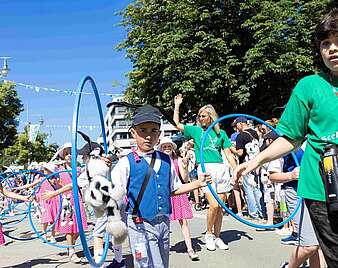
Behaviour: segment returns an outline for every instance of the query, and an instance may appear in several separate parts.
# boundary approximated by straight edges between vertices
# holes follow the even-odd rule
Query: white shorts
[[[229,171],[229,167],[223,163],[205,163],[205,168],[207,173],[210,173],[211,177],[213,180],[212,186],[216,193],[225,193],[231,191],[233,187],[232,188],[231,181],[231,177]],[[205,193],[210,192],[209,188],[207,186],[202,188],[203,192]],[[198,166],[197,173],[200,174],[202,173],[201,165],[199,164]]]
[[[264,188],[264,202],[266,203],[270,203],[274,202],[275,198],[275,189],[273,185],[272,184],[269,188],[265,183]]]

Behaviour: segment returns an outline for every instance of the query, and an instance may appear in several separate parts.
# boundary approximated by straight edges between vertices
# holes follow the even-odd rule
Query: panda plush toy
[[[124,190],[121,186],[115,185],[109,180],[110,176],[110,169],[102,158],[103,151],[101,147],[93,149],[91,145],[91,142],[88,136],[85,137],[80,133],[88,143],[90,149],[89,160],[86,166],[87,179],[89,184],[85,192],[84,197],[85,202],[90,205],[93,209],[96,217],[102,217],[105,213],[107,217],[106,231],[114,237],[114,243],[119,244],[123,243],[127,236],[127,229],[126,225],[122,219],[122,207],[124,194]]]

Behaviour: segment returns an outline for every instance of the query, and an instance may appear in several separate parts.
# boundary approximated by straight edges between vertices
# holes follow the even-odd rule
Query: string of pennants
[[[52,92],[63,93],[70,96],[75,96],[76,92],[75,90],[63,90],[52,88],[43,87],[39,86],[26,84],[12,81],[8,80],[4,80],[5,83],[13,83],[17,85],[18,86],[24,87],[28,89],[34,90],[37,94],[38,93],[43,90],[44,91]],[[120,94],[101,93],[98,94],[101,96],[115,97],[119,97],[122,95]],[[89,92],[82,92],[83,95],[92,95],[95,93]]]
[[[65,128],[69,130],[69,131],[71,130],[71,126],[69,125],[43,125],[44,128],[50,128],[54,129],[59,128]],[[91,131],[94,130],[101,128],[97,125],[79,125],[78,128],[81,129],[87,129]]]

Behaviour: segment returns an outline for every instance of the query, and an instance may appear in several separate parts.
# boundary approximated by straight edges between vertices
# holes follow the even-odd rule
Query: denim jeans
[[[258,184],[255,186],[250,185],[248,181],[250,177],[252,178],[255,176],[252,174],[248,174],[244,177],[243,184],[243,188],[246,196],[246,200],[248,208],[248,213],[250,217],[255,218],[263,217],[262,209],[261,205],[262,193],[260,189]]]

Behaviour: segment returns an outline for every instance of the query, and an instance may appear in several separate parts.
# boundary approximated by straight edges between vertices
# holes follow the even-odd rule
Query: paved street
[[[229,245],[230,249],[226,251],[217,250],[213,252],[206,251],[203,232],[205,231],[206,221],[206,211],[195,212],[195,218],[189,222],[194,246],[200,256],[200,261],[192,262],[185,252],[185,246],[178,222],[172,223],[171,247],[170,256],[170,267],[180,268],[185,267],[203,268],[210,267],[253,268],[270,268],[279,267],[280,263],[286,259],[292,249],[292,246],[285,246],[280,244],[280,237],[275,232],[271,231],[259,232],[236,221],[227,215],[224,219],[222,237]],[[72,267],[91,267],[83,256],[83,264],[70,264],[64,250],[43,244],[40,240],[35,240],[26,242],[16,241],[6,238],[7,245],[0,248],[0,267],[26,268],[27,267],[44,267],[48,268],[55,267],[65,268]],[[18,225],[18,230],[12,231],[9,234],[21,237],[26,237],[32,234],[29,222],[26,221]],[[132,267],[131,258],[127,242],[122,246],[127,263],[127,267]],[[113,258],[112,252],[110,250],[106,263]],[[79,247],[78,251],[82,252]]]

